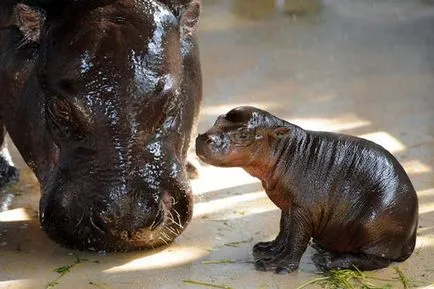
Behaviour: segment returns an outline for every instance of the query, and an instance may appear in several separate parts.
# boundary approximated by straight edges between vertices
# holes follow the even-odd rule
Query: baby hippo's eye
[[[232,142],[239,145],[247,145],[251,143],[254,139],[254,135],[253,132],[245,128],[239,128],[239,129],[231,133],[230,136]]]
[[[245,141],[249,139],[250,138],[250,134],[248,132],[244,131],[243,131],[239,133],[239,139],[243,141]]]

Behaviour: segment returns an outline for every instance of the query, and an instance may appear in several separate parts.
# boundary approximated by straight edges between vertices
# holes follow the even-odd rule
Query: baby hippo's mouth
[[[196,139],[196,153],[201,160],[205,162],[207,162],[207,160],[208,156],[213,153],[212,152],[211,145],[214,145],[213,141],[209,136],[209,135],[205,133],[206,134],[199,134],[197,138]]]

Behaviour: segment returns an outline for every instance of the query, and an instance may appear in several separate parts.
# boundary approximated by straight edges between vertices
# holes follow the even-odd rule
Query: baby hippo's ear
[[[45,20],[45,16],[43,12],[33,8],[19,2],[14,8],[13,14],[14,20],[14,25],[18,27],[22,34],[25,40],[25,43],[34,42],[39,43],[41,34],[42,27]]]
[[[281,126],[283,127],[279,127],[271,129],[269,133],[271,137],[275,138],[279,138],[287,136],[290,132],[290,128],[289,127],[285,127]]]

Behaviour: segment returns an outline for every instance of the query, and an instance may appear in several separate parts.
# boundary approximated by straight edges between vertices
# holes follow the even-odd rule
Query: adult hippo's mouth
[[[184,197],[176,199],[167,192],[157,205],[157,209],[151,208],[143,210],[142,214],[128,212],[124,215],[110,216],[101,213],[100,208],[94,207],[85,207],[80,210],[76,205],[66,210],[62,207],[62,212],[53,211],[53,206],[48,207],[40,216],[43,228],[53,240],[68,247],[96,251],[128,251],[142,249],[153,249],[163,245],[168,245],[183,232],[191,219],[193,202],[190,191],[185,191]]]

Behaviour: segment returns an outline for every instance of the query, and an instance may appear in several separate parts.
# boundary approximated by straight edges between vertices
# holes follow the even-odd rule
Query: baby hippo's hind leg
[[[379,269],[386,267],[393,262],[392,260],[378,256],[363,253],[345,254],[336,254],[326,251],[315,253],[312,259],[317,267],[324,271],[335,269],[354,269],[356,268],[363,271],[367,271]]]
[[[9,160],[9,156],[7,151],[5,148],[5,132],[2,121],[0,119],[0,175],[0,188],[2,188],[8,184],[10,183],[17,182],[19,177],[18,170],[11,164]]]

